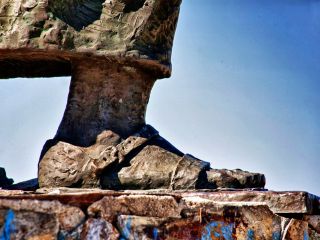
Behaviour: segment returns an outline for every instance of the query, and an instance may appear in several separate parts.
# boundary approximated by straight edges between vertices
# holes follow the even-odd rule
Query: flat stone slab
[[[320,198],[307,192],[291,191],[286,191],[279,192],[275,191],[255,190],[238,190],[234,191],[230,190],[213,190],[191,191],[152,190],[140,191],[142,190],[133,190],[117,191],[94,189],[52,188],[54,189],[40,189],[35,192],[12,191],[6,190],[0,190],[0,199],[26,199],[49,200],[57,200],[63,203],[79,207],[88,206],[93,203],[100,200],[105,197],[124,197],[133,195],[148,196],[152,195],[157,196],[170,196],[180,201],[181,199],[193,197],[198,197],[202,199],[206,199],[212,202],[231,203],[255,203],[264,204],[268,206],[272,212],[279,214],[320,214]]]

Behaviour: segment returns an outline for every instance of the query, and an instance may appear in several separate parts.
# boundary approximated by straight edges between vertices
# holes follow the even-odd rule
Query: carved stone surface
[[[260,194],[268,195],[270,198],[264,198],[264,202],[252,201],[230,201],[224,198],[221,192],[173,191],[163,190],[119,192],[94,189],[44,189],[35,194],[25,192],[19,193],[13,191],[9,194],[1,194],[5,190],[0,190],[0,239],[128,239],[231,239],[269,239],[280,240],[284,239],[297,240],[318,240],[320,235],[318,227],[320,223],[319,216],[320,210],[319,205],[310,212],[300,212],[311,199],[304,201],[298,197],[299,193],[289,192],[279,192],[237,191],[225,193],[241,196],[245,195]],[[290,214],[279,213],[272,205],[276,202],[272,198],[283,203],[282,207],[286,209],[291,208]],[[211,200],[214,195],[220,195],[220,199]],[[310,198],[313,195],[307,194]],[[44,194],[39,192],[48,192]]]
[[[265,180],[263,174],[253,174],[241,171],[211,170],[209,164],[188,154],[183,154],[164,139],[151,127],[145,124],[145,114],[152,87],[157,79],[170,76],[171,72],[171,51],[181,0],[55,0],[3,0],[0,5],[0,77],[22,77],[72,75],[66,110],[57,132],[53,139],[47,141],[42,151],[39,164],[38,181],[40,187],[72,187],[116,189],[150,189],[163,188],[167,189],[242,188],[264,188]],[[36,180],[11,187],[15,189],[33,190],[37,185]]]
[[[238,189],[243,188],[262,188],[265,186],[266,180],[264,175],[259,173],[251,173],[246,171],[242,171],[241,169],[232,170],[222,169],[212,169],[209,171],[207,171],[208,182],[214,186],[211,187],[218,188],[234,188]]]
[[[80,59],[93,63],[98,59],[123,62],[129,65],[138,65],[155,72],[158,78],[170,75],[171,69],[170,59],[174,33],[179,11],[180,0],[139,0],[135,1],[127,0],[85,0],[81,1],[73,0],[2,0],[0,6],[0,69],[1,67],[0,77],[35,76],[47,76],[70,75],[73,62]]]

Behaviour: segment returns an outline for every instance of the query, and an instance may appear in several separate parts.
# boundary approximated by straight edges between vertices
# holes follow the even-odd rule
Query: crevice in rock
[[[143,7],[146,0],[123,0],[123,1],[125,4],[124,13],[134,12],[138,10]]]

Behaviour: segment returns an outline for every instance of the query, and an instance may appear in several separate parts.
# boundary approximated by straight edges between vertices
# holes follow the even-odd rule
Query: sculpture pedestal
[[[163,190],[141,191],[123,191],[119,192],[94,189],[78,189],[59,188],[55,189],[38,189],[37,194],[33,192],[13,191],[0,190],[0,235],[1,239],[280,239],[320,239],[320,205],[319,198],[305,192],[241,191],[173,191]]]

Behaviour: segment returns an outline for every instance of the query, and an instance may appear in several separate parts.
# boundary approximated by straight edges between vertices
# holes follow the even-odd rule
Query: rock
[[[320,233],[320,215],[305,215],[304,217],[304,221],[308,222],[308,223],[312,229],[316,231],[319,235]]]
[[[121,237],[124,239],[134,240],[135,239],[142,239],[149,240],[158,239],[159,234],[158,230],[160,225],[168,221],[170,218],[145,217],[130,215],[120,215],[117,219],[117,226],[121,231]]]
[[[95,144],[89,147],[81,147],[63,142],[59,142],[50,148],[44,155],[39,164],[39,182],[41,187],[79,187],[88,188],[101,187],[100,178],[110,166],[116,166],[122,163],[127,155],[154,137],[158,135],[157,131],[149,125],[145,125],[140,131],[124,140],[121,139],[119,135],[110,131],[104,131],[98,136]]]
[[[318,240],[320,235],[316,230],[320,223],[319,215],[311,212],[307,213],[299,211],[305,208],[312,199],[310,195],[304,193],[298,194],[294,192],[240,191],[212,192],[155,190],[149,191],[109,191],[97,189],[75,189],[62,188],[58,189],[38,190],[37,195],[26,191],[22,194],[14,191],[10,194],[0,195],[0,239],[140,239],[271,239]],[[285,208],[288,213],[277,214],[270,210],[269,205],[275,202],[282,202],[276,206]],[[242,201],[237,201],[235,195],[241,196]],[[225,194],[234,196],[226,198]],[[252,197],[255,192],[257,197]],[[249,197],[243,197],[245,193]],[[290,204],[285,206],[286,201]],[[310,198],[300,198],[304,196]],[[85,213],[81,212],[80,207]]]
[[[0,18],[2,19],[0,33],[0,77],[45,77],[71,75],[71,67],[78,59],[93,63],[100,59],[112,62],[119,62],[131,66],[142,66],[159,77],[169,77],[171,70],[171,51],[176,24],[178,17],[181,0],[140,0],[135,2],[119,0],[95,1],[87,0],[79,2],[75,0],[51,1],[47,0],[41,1],[27,0],[29,1],[3,0],[0,6]]]
[[[13,184],[14,180],[13,182],[13,179],[11,179],[7,178],[5,169],[4,168],[0,168],[0,188],[5,188]]]
[[[81,234],[81,239],[96,239],[115,240],[119,239],[119,234],[116,228],[110,223],[100,218],[96,219],[92,218],[89,218],[84,225],[83,230]]]
[[[121,196],[117,197],[107,196],[101,200],[92,204],[88,209],[88,213],[91,217],[98,216],[103,218],[108,221],[113,221],[118,214],[126,215],[149,216],[154,217],[172,217],[179,218],[181,210],[177,202],[173,197],[169,196],[135,195],[130,196]]]
[[[148,145],[139,152],[130,162],[130,166],[122,168],[118,174],[119,180],[123,189],[154,189],[158,188],[177,189],[196,189],[203,175],[202,175],[209,167],[209,163],[204,162],[189,155],[180,156],[167,150],[155,145]]]
[[[248,188],[264,188],[266,181],[265,177],[263,174],[257,173],[252,173],[238,169],[234,170],[220,169],[210,169],[207,173],[208,182],[212,186],[208,188],[233,188],[237,189]]]
[[[2,226],[0,229],[0,239],[35,239],[51,240],[56,239],[59,231],[59,225],[55,216],[51,214],[43,213],[28,211],[14,211],[10,209],[4,210],[0,208],[0,225]]]
[[[286,224],[283,225],[283,230],[281,236],[282,234],[282,239],[291,240],[302,239],[300,240],[309,239],[309,233],[308,222],[299,220],[297,219],[285,219]]]
[[[36,177],[35,179],[31,179],[26,181],[20,182],[16,184],[10,185],[12,186],[7,187],[7,189],[14,190],[19,190],[30,191],[34,191],[38,189],[39,187],[38,180]]]
[[[79,208],[70,206],[64,205],[57,201],[44,201],[32,200],[26,199],[20,200],[0,199],[0,208],[5,210],[10,209],[13,213],[18,212],[30,212],[39,213],[40,219],[43,216],[55,219],[51,221],[56,221],[61,230],[69,231],[74,229],[84,220],[85,216],[83,212]],[[44,213],[46,215],[40,215]]]

